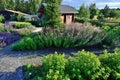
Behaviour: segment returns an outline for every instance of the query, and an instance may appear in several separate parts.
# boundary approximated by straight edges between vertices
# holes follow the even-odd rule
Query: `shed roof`
[[[78,12],[74,7],[67,5],[60,5],[60,11],[62,14],[67,13],[78,13]],[[43,6],[47,6],[47,4],[45,3],[41,3],[40,7]]]
[[[74,8],[72,6],[66,5],[61,5],[60,8],[61,13],[78,13],[78,11]]]

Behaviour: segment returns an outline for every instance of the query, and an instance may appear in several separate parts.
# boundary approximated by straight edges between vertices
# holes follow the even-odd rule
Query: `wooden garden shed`
[[[77,12],[78,14],[78,11],[74,8],[72,6],[66,5],[60,5],[61,19],[62,23],[70,24],[70,23],[74,22],[74,17]],[[44,3],[43,2],[40,6],[40,8],[38,10],[39,15],[40,13],[39,17],[42,21],[43,20],[45,15],[44,16],[45,11],[44,7],[47,5]]]

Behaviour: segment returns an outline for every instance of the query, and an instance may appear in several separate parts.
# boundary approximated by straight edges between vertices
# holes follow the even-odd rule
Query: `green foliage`
[[[96,26],[99,27],[103,26],[103,23],[101,21],[97,20],[91,20],[90,22],[91,24]]]
[[[37,27],[42,27],[43,25],[42,21],[36,20],[38,21],[30,21],[31,24]]]
[[[16,25],[13,27],[17,29],[24,28],[29,28],[30,27],[31,28],[32,27],[31,23],[25,22],[9,22]]]
[[[14,11],[19,11],[30,14],[36,14],[37,13],[37,9],[38,9],[40,4],[42,0],[26,0],[28,1],[22,0],[0,0],[0,4],[1,2],[0,6],[0,10],[7,9],[16,10]]]
[[[76,20],[74,21],[81,23],[85,23],[86,22],[85,19],[79,19],[78,17],[74,19]]]
[[[68,80],[70,79],[66,76],[68,75],[65,75],[64,70],[65,70],[65,66],[67,61],[65,58],[65,55],[63,54],[61,55],[56,52],[54,53],[56,54],[51,54],[47,56],[43,57],[43,69],[44,73],[43,73],[45,77],[46,80]]]
[[[12,27],[4,27],[4,26],[1,22],[0,24],[0,33],[6,32],[10,33],[14,30],[13,29]]]
[[[97,20],[103,21],[104,20],[104,16],[103,13],[100,12],[97,18],[99,19]]]
[[[25,21],[25,17],[24,19],[23,15],[19,14],[17,16],[17,21]]]
[[[88,22],[88,20],[90,17],[90,12],[88,8],[87,9],[83,3],[79,10],[78,17],[81,19],[85,20],[85,22]]]
[[[110,15],[110,17],[116,18],[120,18],[120,10],[113,10],[115,9],[111,10]]]
[[[60,16],[61,16],[59,7],[61,3],[62,0],[55,0],[53,1],[49,0],[45,0],[46,5],[47,4],[45,8],[45,15],[44,24],[45,26],[56,27],[61,27],[61,23],[62,25],[61,20]]]
[[[26,71],[24,76],[25,80],[29,80],[30,79],[33,78],[32,80],[43,80],[42,77],[39,77],[39,75],[41,75],[41,74],[39,74],[41,72],[41,69],[40,66],[39,67],[35,67],[35,65],[32,64],[27,64],[26,66],[23,67],[23,70]],[[34,78],[33,77],[34,77]]]
[[[111,27],[109,26],[102,26],[102,29],[105,31],[110,31],[111,29]]]
[[[13,44],[12,49],[19,50],[32,50],[30,49],[36,50],[37,48],[36,47],[36,43],[35,45],[34,39],[33,39],[29,37],[26,37],[22,39],[19,43],[20,44],[16,44],[15,47]],[[19,47],[16,47],[17,46]]]
[[[0,23],[4,23],[5,20],[3,15],[0,15]]]
[[[19,35],[23,36],[27,36],[27,35],[31,34],[34,29],[23,29],[16,31]]]
[[[106,26],[110,26],[112,28],[119,26],[119,23],[115,22],[103,22],[105,21],[98,19],[100,20],[92,20],[89,22],[93,25],[96,25],[98,27]]]
[[[0,27],[3,27],[3,23],[0,23]]]
[[[40,49],[52,47],[59,48],[66,48],[81,47],[91,46],[96,45],[102,42],[102,41],[104,37],[104,33],[101,33],[103,32],[99,29],[92,26],[84,26],[84,28],[82,24],[82,26],[76,25],[71,26],[73,25],[69,26],[65,28],[49,29],[45,28],[43,31],[43,32],[36,34],[33,36],[29,36],[25,38],[24,38],[15,45],[13,45],[12,49],[15,50],[29,50],[29,49],[33,50],[33,48],[29,48],[30,43],[29,45],[27,42],[27,38],[31,38],[36,48],[36,49]],[[24,43],[28,46],[24,46],[24,48],[22,44],[21,46],[21,43],[24,44]]]
[[[102,43],[107,46],[111,47],[115,47],[117,45],[119,38],[120,32],[120,28],[118,27],[111,29],[109,28],[111,27],[105,26],[107,27],[104,27],[105,32],[106,30],[105,34],[106,32],[106,37],[104,39]]]
[[[74,57],[65,58],[65,56],[64,54],[60,54],[56,52],[54,54],[50,54],[42,58],[42,65],[40,66],[35,66],[31,64],[27,64],[24,68],[25,72],[25,76],[24,76],[26,80],[112,80],[119,80],[120,78],[120,50],[116,48],[114,53],[110,53],[106,51],[104,51],[104,54],[101,54],[98,56],[91,52],[87,52],[83,50],[78,52],[76,56]]]
[[[99,14],[99,10],[97,8],[95,3],[91,4],[89,8],[90,10],[90,19],[91,19],[95,18],[93,17]]]
[[[71,79],[72,80],[95,80],[100,78],[101,75],[102,77],[102,72],[105,72],[100,69],[101,64],[97,56],[90,52],[87,52],[83,50],[84,51],[79,51],[77,56],[74,58],[75,57],[71,58],[71,56],[68,60],[68,63],[66,67],[67,68],[66,71],[70,75]]]
[[[108,73],[109,78],[108,76],[108,80],[110,79],[115,80],[119,80],[120,78],[120,50],[119,49],[115,49],[115,52],[111,54],[112,53],[110,53],[105,50],[103,55],[102,53],[99,57],[100,60],[103,67],[105,67],[106,73],[107,75]]]
[[[110,9],[108,5],[106,5],[103,10],[102,12],[105,17],[110,17]]]

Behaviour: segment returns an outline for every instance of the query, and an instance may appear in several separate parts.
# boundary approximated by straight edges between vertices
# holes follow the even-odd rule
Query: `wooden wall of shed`
[[[74,21],[74,14],[70,13],[72,14],[63,14],[61,15],[61,19],[62,23],[70,24],[71,23]]]

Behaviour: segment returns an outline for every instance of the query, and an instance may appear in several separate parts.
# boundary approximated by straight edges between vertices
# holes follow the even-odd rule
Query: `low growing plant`
[[[23,28],[29,28],[30,27],[31,28],[32,27],[31,23],[25,22],[9,22],[16,25],[15,26],[14,28],[18,29]]]

